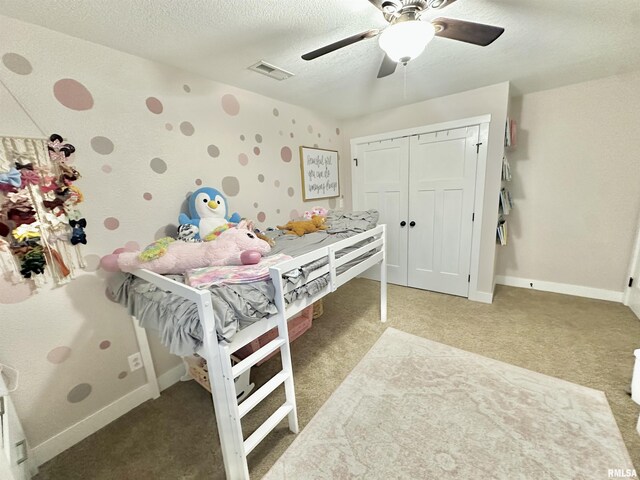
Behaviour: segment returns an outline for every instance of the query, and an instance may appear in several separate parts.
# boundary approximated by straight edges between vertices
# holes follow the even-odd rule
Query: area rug
[[[604,393],[454,348],[389,328],[327,401],[264,478],[269,479],[494,479],[609,479],[612,470],[629,473],[633,466]]]

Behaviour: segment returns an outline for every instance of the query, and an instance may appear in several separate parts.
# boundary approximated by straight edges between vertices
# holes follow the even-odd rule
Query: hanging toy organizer
[[[52,281],[56,285],[64,284],[74,277],[78,270],[85,267],[81,246],[87,243],[85,228],[87,223],[77,206],[83,201],[83,194],[75,184],[81,175],[73,166],[75,147],[65,142],[60,135],[54,134],[48,139],[9,137],[0,137],[0,274],[14,284],[33,280],[36,286],[41,286]]]

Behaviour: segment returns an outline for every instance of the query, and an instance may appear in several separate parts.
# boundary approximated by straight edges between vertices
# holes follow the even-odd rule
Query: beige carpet
[[[334,393],[264,478],[269,479],[327,479],[350,478],[382,479],[403,478],[523,478],[532,479],[555,478],[608,478],[608,469],[633,469],[632,464],[604,393],[389,328]]]

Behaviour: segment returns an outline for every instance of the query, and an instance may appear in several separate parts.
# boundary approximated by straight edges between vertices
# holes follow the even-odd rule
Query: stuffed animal
[[[319,216],[326,217],[328,213],[327,209],[323,207],[315,206],[312,210],[304,212],[303,217],[306,219],[311,220],[314,215]]]
[[[300,236],[304,235],[306,233],[312,233],[321,230],[326,230],[327,227],[324,224],[326,218],[319,216],[313,216],[311,220],[293,221],[288,222],[285,226],[277,226],[278,229],[283,230],[288,234],[294,234]]]
[[[257,263],[261,257],[270,251],[270,246],[264,241],[259,239],[241,223],[237,228],[228,229],[221,234],[216,241],[208,242],[189,243],[170,239],[162,239],[155,243],[162,243],[158,249],[154,246],[148,247],[142,253],[138,251],[134,252],[118,250],[114,253],[103,257],[100,263],[103,269],[110,271],[119,271],[130,272],[137,269],[147,269],[162,274],[181,274],[191,269],[209,266],[226,265],[237,265]],[[156,250],[156,256],[149,250]],[[141,257],[152,260],[144,261]]]
[[[186,224],[181,224],[178,228],[177,235],[177,239],[186,242],[197,242],[202,241],[198,238],[199,230],[197,226],[188,223],[184,223]]]
[[[189,197],[189,211],[190,215],[182,214],[179,217],[179,224],[191,224],[199,228],[199,232],[196,238],[203,239],[209,235],[214,229],[228,223],[240,223],[241,217],[237,212],[229,216],[226,199],[218,190],[208,187],[198,189]]]

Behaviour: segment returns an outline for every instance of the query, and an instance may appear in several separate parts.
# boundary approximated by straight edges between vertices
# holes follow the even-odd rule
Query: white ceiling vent
[[[247,68],[248,69],[265,75],[278,80],[284,80],[290,78],[295,74],[284,70],[273,65],[263,61],[259,61],[259,62]]]

